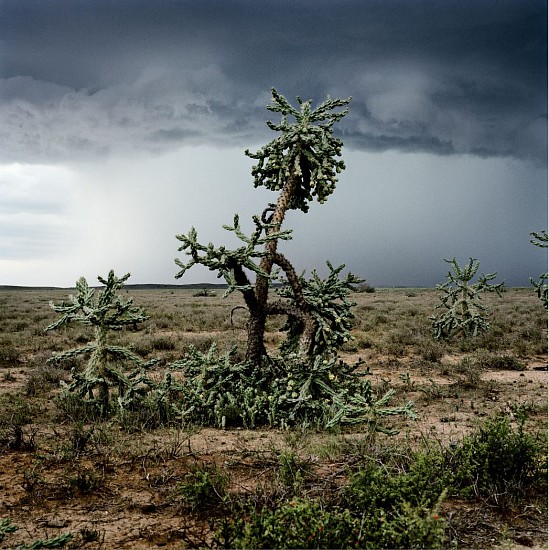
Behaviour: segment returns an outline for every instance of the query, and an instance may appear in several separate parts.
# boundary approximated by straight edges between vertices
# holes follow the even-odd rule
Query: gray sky
[[[254,151],[276,135],[264,124],[273,115],[266,110],[273,85],[292,102],[297,95],[318,102],[330,97],[353,97],[348,115],[337,126],[347,168],[326,205],[313,204],[309,213],[292,212],[285,227],[294,229],[294,239],[283,248],[299,270],[323,269],[326,258],[377,285],[432,285],[443,280],[448,269],[442,258],[479,258],[482,272],[497,272],[509,285],[528,286],[528,279],[546,270],[546,252],[529,244],[529,233],[547,228],[547,9],[545,0],[491,0],[186,0],[0,0],[0,284],[71,286],[81,274],[92,281],[112,268],[118,273],[132,272],[130,283],[173,283],[178,269],[173,262],[179,243],[174,236],[196,227],[200,240],[229,245],[235,241],[221,227],[239,213],[244,226],[251,230],[250,218],[276,197],[268,191],[254,189],[250,172],[253,161],[243,154],[246,147]],[[213,273],[195,268],[179,282],[217,281]]]

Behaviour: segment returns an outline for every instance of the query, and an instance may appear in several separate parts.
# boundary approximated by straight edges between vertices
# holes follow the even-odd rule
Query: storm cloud
[[[348,147],[366,151],[394,150],[527,158],[546,163],[547,82],[545,2],[537,1],[344,1],[338,2],[251,1],[163,2],[120,1],[107,3],[90,0],[54,1],[3,1],[1,5],[2,66],[0,88],[0,148],[3,160],[23,162],[86,157],[139,150],[162,151],[190,143],[241,144],[260,141],[266,136],[263,123],[272,85],[290,98],[302,93],[318,102],[328,96],[353,97],[351,113],[338,128]]]
[[[292,101],[299,95],[316,103],[330,97],[352,97],[348,114],[334,129],[343,142],[346,167],[335,195],[323,208],[315,203],[306,217],[288,216],[296,237],[288,246],[296,252],[298,269],[321,268],[326,257],[379,285],[433,285],[446,273],[443,258],[477,256],[486,271],[500,271],[509,284],[528,285],[528,277],[546,269],[545,252],[529,245],[529,232],[547,227],[547,4],[541,0],[199,0],[0,0],[0,284],[71,285],[82,273],[91,278],[112,268],[137,275],[133,282],[173,282],[176,235],[195,225],[202,239],[218,242],[227,238],[220,227],[239,211],[242,221],[261,211],[272,196],[253,189],[249,172],[253,163],[242,151],[259,147],[274,136],[265,124],[273,86]],[[216,279],[213,274],[196,270],[184,282]]]

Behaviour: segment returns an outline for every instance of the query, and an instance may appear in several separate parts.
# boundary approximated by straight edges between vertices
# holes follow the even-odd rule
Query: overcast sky
[[[297,95],[318,102],[328,97],[352,97],[348,115],[337,126],[347,167],[326,205],[313,204],[309,213],[291,212],[284,227],[294,229],[294,239],[283,248],[298,270],[323,270],[326,258],[379,286],[430,286],[443,281],[448,268],[443,259],[455,257],[463,264],[472,256],[481,260],[481,272],[497,272],[510,286],[528,286],[528,279],[546,270],[546,252],[529,244],[530,232],[547,229],[547,6],[542,0],[147,0],[0,0],[0,284],[70,286],[83,274],[90,282],[114,268],[118,274],[133,273],[129,283],[175,283],[178,235],[195,226],[201,241],[228,244],[235,242],[222,228],[238,211],[245,227],[251,229],[250,219],[277,196],[253,187],[250,171],[254,162],[243,154],[246,148],[254,150],[276,136],[266,125],[271,86],[294,102]],[[178,282],[218,281],[214,274],[196,267]]]

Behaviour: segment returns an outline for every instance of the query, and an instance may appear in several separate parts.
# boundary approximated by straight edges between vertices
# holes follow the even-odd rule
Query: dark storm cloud
[[[347,146],[364,150],[394,149],[449,154],[471,153],[480,156],[512,156],[546,162],[547,94],[547,3],[538,0],[430,1],[411,0],[271,1],[175,1],[11,0],[0,2],[0,78],[0,115],[5,122],[0,130],[0,145],[3,160],[55,158],[104,154],[117,149],[166,148],[189,142],[248,145],[264,139],[268,89],[274,85],[290,99],[299,94],[320,101],[327,96],[354,96],[350,113],[339,125]]]

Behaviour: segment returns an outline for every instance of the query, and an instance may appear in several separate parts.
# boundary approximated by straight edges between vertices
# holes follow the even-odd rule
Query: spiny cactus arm
[[[234,214],[233,225],[224,224],[223,228],[228,231],[234,232],[237,237],[247,245],[246,250],[249,254],[259,258],[263,256],[266,252],[256,250],[257,247],[265,244],[270,241],[291,240],[292,236],[292,230],[277,230],[278,225],[262,220],[266,212],[261,217],[254,215],[252,219],[256,227],[251,236],[247,237],[243,232],[240,225],[238,214]],[[273,210],[270,206],[266,211]],[[273,228],[275,231],[268,231]]]
[[[536,291],[538,297],[542,302],[543,305],[547,310],[549,306],[548,285],[548,273],[546,272],[539,276],[537,281],[532,277],[530,277],[530,282]],[[540,233],[536,232],[531,232],[530,234],[533,238],[530,243],[540,248],[548,248],[549,240],[546,230],[542,230]]]
[[[348,295],[352,292],[356,291],[355,285],[365,282],[350,272],[346,275],[344,279],[340,279],[340,273],[345,267],[345,263],[335,268],[329,261],[325,261],[330,271],[328,277],[324,279],[319,276],[314,269],[312,273],[312,277],[307,286],[306,292],[310,303],[319,303],[317,305],[334,304],[334,307],[345,305],[347,309],[357,304],[348,300]]]
[[[455,283],[462,282],[468,282],[473,278],[477,271],[479,267],[480,263],[474,258],[470,258],[468,263],[465,267],[461,268],[458,263],[455,257],[450,260],[444,259],[445,262],[450,263],[453,269],[453,274],[451,270],[448,272],[447,277],[450,281]]]
[[[118,296],[115,301],[102,309],[102,323],[110,329],[114,330],[118,330],[126,326],[133,325],[147,320],[149,317],[145,315],[141,307],[135,306],[133,304],[133,299],[129,298],[126,302],[121,296]]]
[[[108,303],[111,303],[114,298],[115,293],[123,287],[125,282],[131,275],[128,273],[119,278],[115,276],[114,270],[110,270],[106,280],[100,276],[97,277],[99,282],[103,284],[105,288],[102,293],[102,296],[99,300],[99,305],[101,306]]]
[[[141,366],[145,364],[142,358],[130,350],[121,346],[109,345],[105,347],[106,354],[107,353],[115,358],[119,358],[124,359]]]
[[[386,407],[386,405],[393,396],[396,390],[389,390],[378,400],[373,402],[359,395],[350,396],[348,395],[338,395],[334,397],[334,404],[337,409],[337,411],[327,424],[327,427],[332,427],[338,424],[353,424],[364,423],[372,425],[378,431],[391,434],[395,434],[399,431],[392,430],[388,430],[379,424],[380,417],[400,415],[413,419],[417,418],[414,409],[414,404],[410,401],[401,406],[393,407]]]
[[[206,247],[198,242],[196,231],[193,227],[187,235],[179,235],[175,237],[184,244],[177,250],[186,254],[192,258],[187,262],[183,262],[176,257],[175,262],[181,269],[176,275],[176,279],[182,277],[186,271],[196,264],[203,265],[212,271],[218,271],[218,277],[223,277],[229,286],[228,293],[237,290],[244,292],[250,291],[254,288],[245,274],[245,269],[254,272],[260,277],[270,279],[269,274],[262,270],[255,260],[261,258],[265,255],[265,251],[256,249],[257,247],[280,239],[288,241],[291,237],[291,231],[272,231],[273,224],[263,223],[257,216],[253,218],[256,228],[249,238],[244,234],[239,223],[239,217],[235,214],[232,225],[224,225],[225,229],[235,233],[239,239],[243,241],[246,245],[235,250],[230,250],[222,246],[216,249],[211,242]],[[268,228],[272,230],[267,233]]]
[[[3,542],[5,534],[10,533],[12,533],[18,530],[18,527],[14,524],[13,524],[11,519],[9,518],[3,518],[1,519],[0,520],[0,542]]]
[[[547,310],[549,305],[548,284],[548,274],[546,273],[539,276],[538,282],[532,277],[530,277],[530,282],[536,291],[538,297],[542,302],[543,305]]]
[[[200,244],[197,240],[196,230],[192,228],[188,235],[178,235],[175,237],[184,244],[177,250],[184,252],[192,258],[187,263],[183,262],[177,257],[174,262],[182,269],[174,277],[180,278],[192,267],[197,264],[202,265],[213,271],[218,271],[218,277],[223,276],[230,285],[231,279],[231,267],[236,263],[257,272],[259,268],[253,261],[248,252],[247,247],[242,247],[234,251],[229,250],[223,246],[216,248],[211,242],[206,246]]]
[[[117,385],[122,391],[124,393],[131,384],[126,375],[122,371],[115,367],[107,363],[104,368],[104,373],[105,375],[103,379],[109,386]]]
[[[130,383],[125,375],[121,371],[114,367],[107,364],[102,366],[101,373],[96,368],[92,368],[89,363],[85,370],[81,373],[76,373],[73,368],[71,372],[71,378],[74,380],[67,387],[68,390],[77,393],[83,397],[87,396],[92,390],[104,384],[108,386],[118,385],[123,391],[128,387]]]
[[[99,293],[98,302],[98,309],[108,308],[113,302],[117,291],[123,287],[125,281],[130,277],[130,273],[127,273],[120,278],[116,277],[114,270],[110,270],[106,280],[102,276],[98,276],[98,281],[106,287]]]
[[[539,233],[535,232],[531,232],[530,235],[534,238],[530,240],[530,243],[538,247],[543,248],[548,248],[549,243],[548,239],[549,239],[547,232],[543,230]]]
[[[480,263],[477,259],[473,258],[470,258],[468,263],[467,265],[463,271],[463,275],[465,279],[465,280],[470,281],[474,276],[478,270],[480,265]]]
[[[300,280],[307,309],[314,322],[314,331],[312,353],[323,353],[329,349],[335,349],[350,339],[353,315],[351,309],[356,304],[347,298],[350,293],[355,290],[354,285],[363,281],[350,272],[344,279],[340,279],[340,275],[345,265],[335,268],[328,260],[327,265],[330,270],[330,274],[326,279],[322,279],[314,270],[311,277],[308,281],[301,275]],[[283,328],[289,332],[289,338],[295,341],[295,335],[303,328],[289,323]],[[295,298],[292,286],[287,286],[278,291],[280,295],[293,301]]]
[[[49,306],[57,313],[61,313],[64,315],[55,322],[49,325],[44,331],[48,331],[56,329],[72,321],[76,321],[85,324],[91,324],[89,320],[89,314],[94,308],[94,289],[89,287],[85,278],[81,277],[76,283],[76,288],[78,291],[78,296],[69,295],[69,302],[67,303],[64,301],[59,304],[50,301]]]
[[[287,116],[290,115],[294,117],[297,123],[308,125],[309,122],[326,122],[322,127],[330,127],[337,121],[344,117],[349,112],[346,110],[338,113],[330,112],[339,107],[344,107],[351,101],[350,97],[346,99],[332,99],[328,96],[326,100],[314,110],[311,110],[311,106],[312,100],[303,101],[301,97],[297,95],[297,100],[300,107],[299,111],[292,106],[285,97],[274,88],[271,89],[272,99],[272,104],[267,106],[267,110],[280,113],[283,118],[280,125],[276,125],[270,121],[267,122],[268,126],[276,131],[282,131],[291,128],[287,123]]]
[[[428,318],[431,322],[432,327],[433,331],[433,337],[436,339],[444,339],[445,337],[444,325],[443,321],[444,317],[438,318],[435,316],[429,316]],[[439,307],[441,306],[436,306]]]
[[[436,306],[437,309],[443,307],[449,309],[453,306],[457,298],[458,288],[450,286],[452,283],[449,281],[446,282],[441,284],[436,284],[436,290],[443,290],[445,293],[438,297],[441,303]]]
[[[291,292],[285,296],[291,297],[302,311],[307,311],[308,307],[303,292],[302,277],[298,276],[293,266],[281,252],[275,252],[272,257],[273,263],[282,269],[288,281]],[[282,291],[278,293],[282,295]]]
[[[141,364],[133,371],[126,376],[131,386],[135,388],[140,384],[144,384],[151,388],[155,388],[159,387],[160,383],[148,377],[148,370],[153,366],[159,362],[158,358],[147,362],[144,362]]]
[[[132,380],[137,379],[142,376],[146,376],[147,371],[159,363],[161,359],[151,359],[147,361],[141,360],[136,369],[129,374],[128,375],[128,379]]]
[[[99,294],[97,309],[94,311],[97,324],[107,326],[113,330],[118,330],[125,326],[139,322],[145,321],[148,317],[144,315],[142,309],[133,305],[133,299],[129,298],[126,302],[120,295],[116,297],[116,292],[120,290],[124,285],[125,281],[130,277],[130,272],[119,278],[117,277],[111,269],[106,280],[99,275],[98,280],[105,285],[105,289]]]
[[[505,289],[505,285],[504,281],[496,284],[490,284],[490,281],[494,280],[497,276],[497,272],[486,274],[482,273],[479,278],[477,282],[473,286],[476,294],[482,291],[492,292],[496,292],[497,295],[501,297],[502,293]],[[479,300],[481,298],[480,293],[478,296]]]
[[[101,378],[94,377],[90,378],[82,374],[77,372],[73,369],[71,369],[71,377],[72,381],[69,385],[62,381],[60,383],[66,390],[77,394],[82,397],[87,397],[93,389],[97,387],[98,384],[102,382]]]
[[[71,322],[72,320],[80,318],[76,313],[77,310],[74,310],[74,312],[67,312],[59,319],[45,328],[45,332],[51,331]],[[54,303],[50,302],[50,307],[58,312],[61,311],[57,308],[64,306],[56,306]]]
[[[281,300],[274,300],[276,301],[269,302],[266,307],[267,313],[269,315],[286,315],[298,319],[304,323],[311,321],[307,315],[306,311],[289,302]]]
[[[78,292],[77,301],[81,304],[83,308],[88,307],[92,307],[94,304],[94,300],[95,290],[89,287],[88,283],[84,277],[80,277],[76,284],[76,288]]]
[[[90,354],[94,352],[98,348],[94,345],[89,345],[79,348],[72,349],[64,352],[56,353],[54,352],[50,358],[45,363],[54,363],[77,357],[81,355]]]

